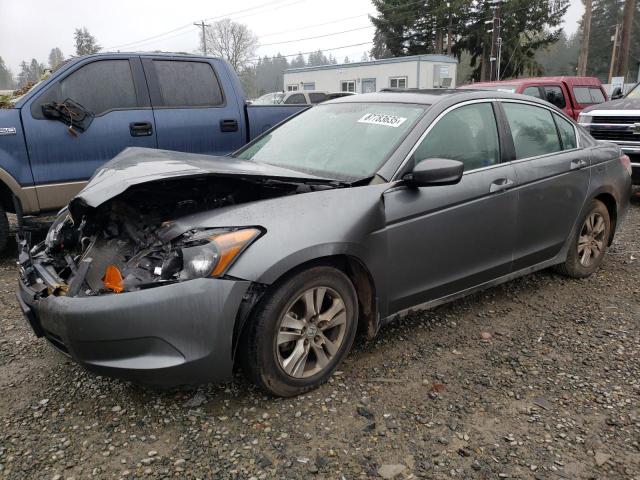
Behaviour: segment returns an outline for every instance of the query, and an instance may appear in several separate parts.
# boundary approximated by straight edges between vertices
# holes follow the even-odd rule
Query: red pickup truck
[[[559,76],[557,77],[545,77],[521,78],[502,81],[474,83],[458,87],[464,89],[474,89],[503,91],[511,93],[519,93],[532,96],[546,100],[565,112],[569,116],[576,120],[583,109],[607,101],[608,97],[600,81],[593,77]]]

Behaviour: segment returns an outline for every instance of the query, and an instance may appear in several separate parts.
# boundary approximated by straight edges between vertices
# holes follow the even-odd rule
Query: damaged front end
[[[20,262],[22,281],[37,293],[36,297],[57,296],[95,296],[136,291],[199,278],[222,278],[236,258],[253,242],[264,233],[259,226],[204,227],[180,220],[194,213],[232,205],[292,194],[300,191],[300,184],[260,179],[232,179],[190,178],[137,185],[95,208],[90,208],[80,202],[73,203],[59,214],[43,242],[30,250],[26,241],[21,242]]]

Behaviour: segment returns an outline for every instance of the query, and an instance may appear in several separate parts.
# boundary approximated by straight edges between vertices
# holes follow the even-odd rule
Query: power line
[[[297,42],[314,39],[322,38],[342,34],[362,30],[372,28],[374,28],[373,24],[368,26],[362,27],[332,33],[315,36],[303,38],[289,40],[278,42],[271,43],[267,44],[258,44],[257,47],[261,47],[277,45]]]
[[[186,24],[168,31],[164,32],[139,40],[108,47],[102,49],[106,51],[118,49],[149,42],[150,41],[187,28],[192,27],[191,23]],[[205,20],[209,20],[222,18],[241,13],[262,8],[271,5],[284,2],[290,0],[276,0],[238,11],[228,13],[224,15],[215,17],[206,18]],[[297,0],[296,4],[301,1],[307,1],[305,0]]]

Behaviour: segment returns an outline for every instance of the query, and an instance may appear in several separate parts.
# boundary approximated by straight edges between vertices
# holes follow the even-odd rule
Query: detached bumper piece
[[[20,277],[18,300],[24,315],[37,336],[43,336],[57,349],[70,356],[87,369],[100,374],[160,387],[223,381],[232,375],[232,344],[235,319],[250,282],[210,278],[198,279],[128,293],[96,296],[68,296],[63,284],[57,295],[51,294],[52,288],[38,273],[47,266],[32,263],[25,243],[20,255]]]

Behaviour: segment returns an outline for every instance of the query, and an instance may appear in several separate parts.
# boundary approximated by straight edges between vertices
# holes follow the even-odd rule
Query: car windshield
[[[417,105],[382,103],[336,103],[316,106],[293,118],[278,128],[246,147],[237,154],[237,158],[274,165],[327,178],[350,181],[372,177],[424,112],[426,105]]]
[[[285,93],[270,93],[262,96],[257,99],[252,103],[255,105],[271,105],[278,104],[282,103]]]
[[[628,98],[635,99],[640,99],[640,88],[638,88],[640,84],[635,85],[632,90],[628,92],[629,93],[625,96]]]

